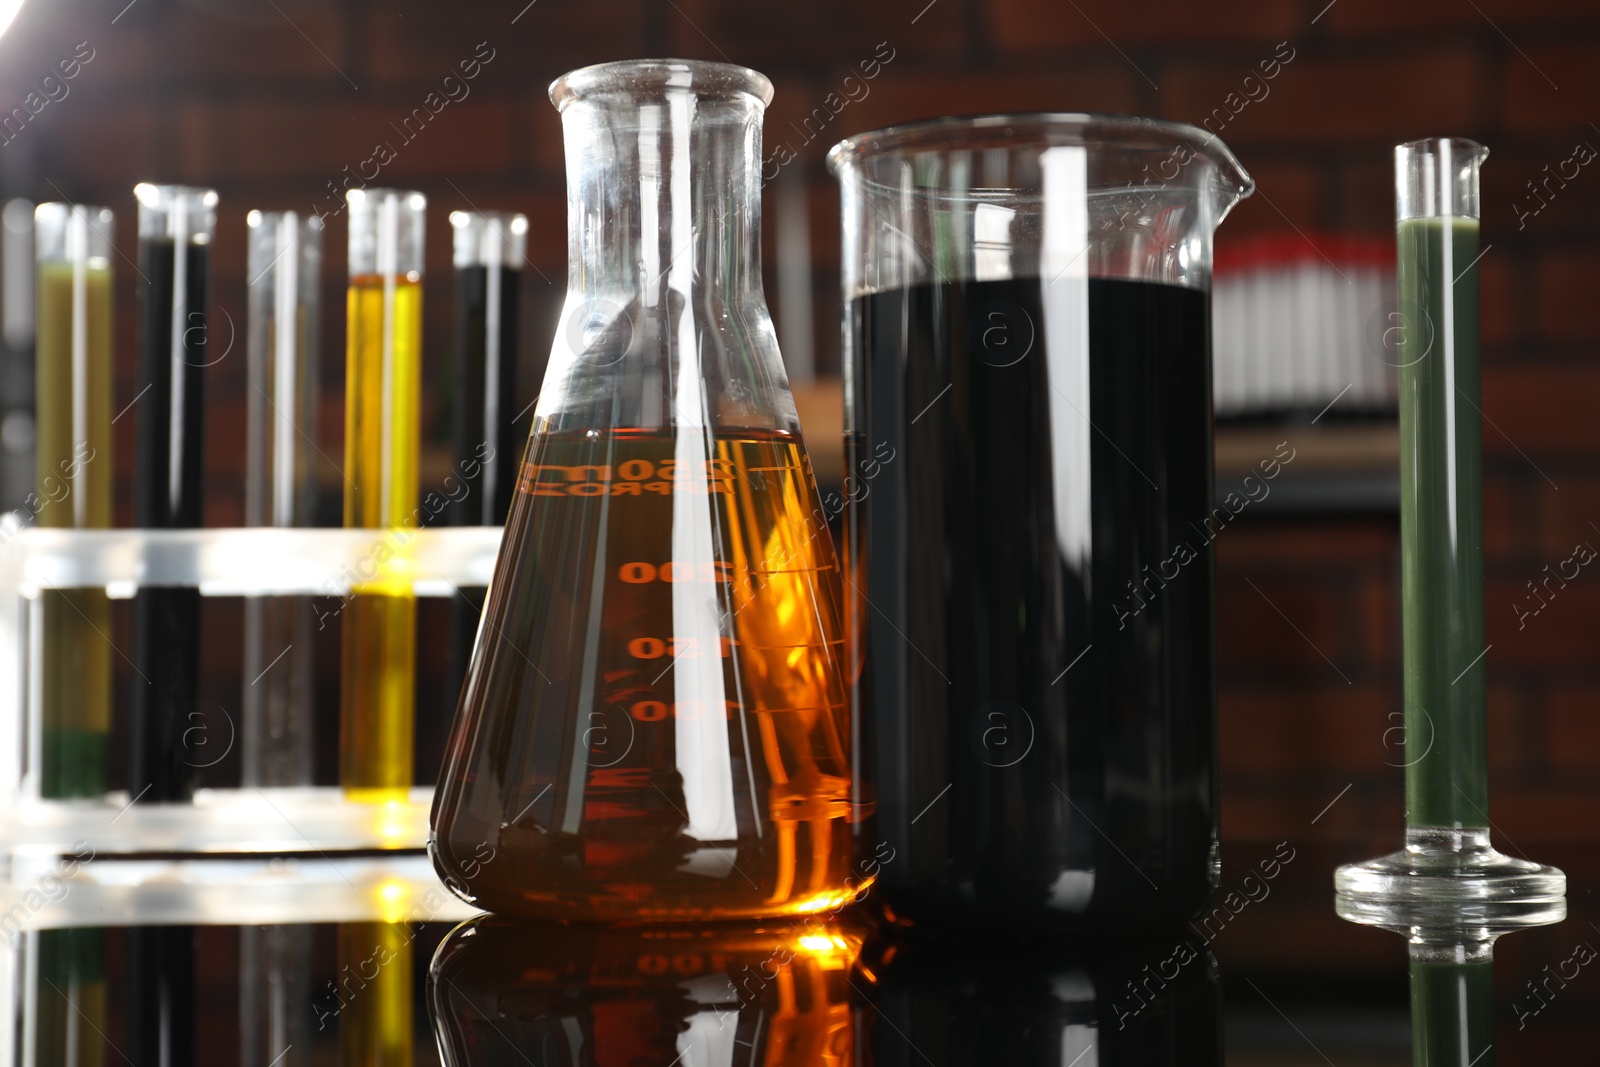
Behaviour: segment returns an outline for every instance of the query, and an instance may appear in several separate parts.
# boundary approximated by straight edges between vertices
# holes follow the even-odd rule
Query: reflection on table
[[[858,979],[865,1003],[857,1016],[861,1062],[881,1067],[996,1067],[1105,1067],[1122,1064],[1203,1066],[1222,1064],[1222,999],[1214,957],[1196,942],[1131,943],[1075,949],[1038,944],[999,945],[975,940],[944,943],[873,938],[863,952]]]
[[[575,925],[520,923],[484,917],[461,925],[440,947],[430,970],[430,1009],[444,1062],[452,1067],[536,1064],[540,1067],[624,1067],[635,1064],[682,1064],[688,1067],[819,1067],[852,1062],[851,973],[861,938],[845,927],[819,920],[790,919],[761,925],[697,926],[611,930]]]

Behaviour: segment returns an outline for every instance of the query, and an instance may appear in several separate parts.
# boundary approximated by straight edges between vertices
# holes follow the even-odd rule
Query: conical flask
[[[759,261],[760,124],[772,87],[760,73],[724,64],[660,60],[605,64],[566,74],[549,91],[563,118],[568,180],[569,276],[567,296],[436,795],[431,850],[437,870],[464,900],[501,913],[606,920],[681,920],[823,912],[850,898],[851,723],[841,688],[840,576],[762,292]]]

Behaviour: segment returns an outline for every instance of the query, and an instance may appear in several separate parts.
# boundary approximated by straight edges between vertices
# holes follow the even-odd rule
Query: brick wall
[[[464,101],[449,107],[383,171],[382,180],[429,193],[428,420],[430,440],[444,441],[449,383],[448,210],[470,206],[524,209],[531,217],[527,360],[539,363],[560,297],[564,264],[560,128],[544,88],[562,70],[603,59],[656,54],[733,59],[769,72],[778,89],[766,131],[795,148],[811,213],[819,365],[837,368],[837,197],[820,157],[839,136],[931,114],[1010,109],[1116,110],[1199,122],[1267,58],[1289,54],[1265,98],[1251,102],[1220,131],[1261,184],[1221,230],[1220,242],[1261,231],[1388,231],[1392,224],[1391,145],[1409,137],[1460,133],[1493,147],[1484,175],[1484,297],[1489,656],[1495,818],[1504,842],[1595,836],[1600,825],[1600,731],[1594,709],[1600,697],[1600,565],[1587,568],[1520,630],[1511,605],[1581,540],[1600,545],[1600,331],[1592,297],[1600,288],[1600,163],[1586,168],[1532,217],[1527,184],[1569,157],[1579,140],[1600,148],[1600,5],[1591,0],[1229,0],[1214,3],[1009,0],[759,3],[748,0],[549,0],[443,4],[393,0],[32,0],[0,43],[0,112],[15,105],[56,58],[86,40],[96,53],[69,90],[0,149],[0,193],[107,203],[118,211],[121,248],[133,251],[134,181],[213,183],[222,194],[216,265],[217,304],[243,326],[245,209],[312,207],[346,165],[353,165],[482,41],[495,51]],[[1398,697],[1397,531],[1393,518],[1294,521],[1251,517],[1218,541],[1225,834],[1236,841],[1316,838],[1391,843],[1402,816],[1397,755],[1382,742]],[[210,375],[208,523],[241,521],[243,344]],[[324,320],[325,407],[316,434],[329,456],[341,455],[343,225],[330,225]],[[869,91],[808,141],[801,120],[883,41],[894,51]],[[118,262],[122,406],[132,399],[132,265]],[[119,464],[130,469],[132,419],[118,423]],[[1313,825],[1311,819],[1348,784],[1351,790]]]

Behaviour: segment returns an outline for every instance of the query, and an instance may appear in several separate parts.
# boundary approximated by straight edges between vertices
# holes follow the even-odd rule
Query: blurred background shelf
[[[1301,425],[1290,423],[1266,425],[1219,424],[1215,434],[1215,491],[1219,503],[1231,492],[1254,497],[1243,512],[1253,517],[1329,514],[1399,514],[1399,440],[1397,423],[1390,419]],[[1278,475],[1268,483],[1266,492],[1245,484],[1246,477],[1260,474],[1260,463],[1275,458],[1284,444],[1293,449],[1291,462],[1282,464]]]

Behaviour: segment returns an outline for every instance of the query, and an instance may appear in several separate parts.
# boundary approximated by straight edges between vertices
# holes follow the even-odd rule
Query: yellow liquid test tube
[[[424,195],[414,192],[360,188],[346,194],[350,212],[346,405],[344,526],[385,530],[359,562],[342,615],[341,785],[352,799],[371,801],[403,800],[412,783],[413,763],[416,609],[408,563],[408,543],[416,528],[418,496]]]

